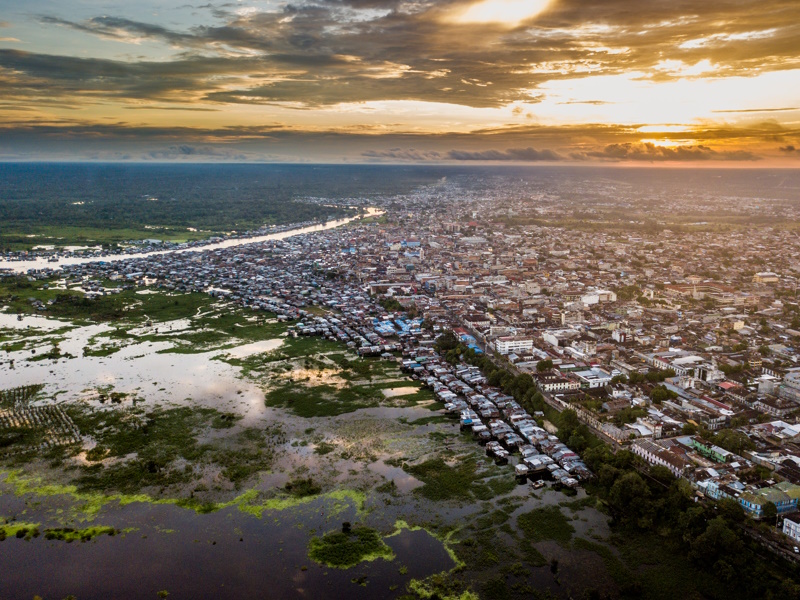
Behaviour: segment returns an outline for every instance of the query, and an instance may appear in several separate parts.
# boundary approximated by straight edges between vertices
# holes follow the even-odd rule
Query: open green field
[[[0,230],[0,247],[12,251],[29,250],[36,246],[112,246],[122,244],[126,242],[151,239],[177,243],[207,239],[227,232],[218,230],[193,231],[185,227],[161,227],[163,226],[110,228],[101,227],[60,225],[53,224],[48,226],[33,226],[15,229],[11,228]]]

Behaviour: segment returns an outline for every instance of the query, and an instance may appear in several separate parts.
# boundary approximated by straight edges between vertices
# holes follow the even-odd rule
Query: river
[[[363,217],[372,217],[384,214],[380,209],[368,207],[363,215],[325,222],[325,223],[287,230],[275,233],[243,238],[234,238],[208,244],[183,248],[126,254],[112,254],[101,256],[79,257],[81,256],[60,257],[54,262],[50,262],[46,256],[30,260],[18,261],[0,260],[0,268],[18,273],[25,273],[32,269],[56,269],[65,266],[98,262],[113,262],[173,253],[178,253],[212,251],[249,244],[286,239],[295,236],[334,229],[345,225]]]

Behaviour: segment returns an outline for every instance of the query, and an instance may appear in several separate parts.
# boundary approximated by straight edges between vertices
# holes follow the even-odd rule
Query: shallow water
[[[270,340],[265,340],[239,346],[222,351],[232,358],[239,359],[245,358],[257,354],[272,351],[280,347],[284,341],[283,339],[274,339]]]
[[[34,315],[30,316],[24,316],[20,319],[15,315],[10,313],[0,312],[0,328],[25,329],[37,329],[45,331],[49,331],[71,326],[71,322],[56,320]]]
[[[82,600],[117,598],[155,598],[158,590],[167,590],[172,598],[212,599],[273,598],[384,598],[402,595],[409,580],[452,569],[454,564],[441,543],[423,530],[402,532],[384,540],[397,556],[393,561],[378,559],[344,571],[316,564],[307,557],[309,538],[340,529],[342,521],[358,522],[353,506],[340,513],[334,510],[329,500],[317,499],[302,506],[281,511],[267,511],[259,518],[232,508],[204,515],[170,505],[132,504],[125,507],[107,506],[94,522],[121,528],[136,527],[137,531],[112,537],[102,535],[87,543],[45,540],[44,536],[28,541],[10,538],[0,544],[0,562],[4,570],[0,582],[0,598],[29,598],[36,594],[46,598],[62,598],[71,593]],[[367,575],[367,586],[354,585],[350,579]],[[408,567],[407,575],[399,574],[400,566]],[[37,520],[29,511],[25,521]],[[0,506],[5,510],[6,497],[1,497]]]
[[[0,365],[0,387],[7,388],[45,383],[45,394],[64,393],[60,399],[69,401],[89,395],[95,389],[110,386],[116,391],[136,397],[151,405],[160,404],[205,406],[236,412],[246,417],[261,419],[266,413],[262,391],[255,383],[242,379],[240,368],[212,358],[223,353],[245,356],[281,345],[282,339],[243,344],[235,348],[191,354],[168,353],[175,345],[168,341],[132,343],[105,357],[83,356],[84,347],[94,347],[101,343],[117,343],[103,336],[112,329],[107,323],[74,328],[59,345],[62,353],[72,354],[73,358],[30,360],[49,348],[49,344],[39,344],[35,348],[3,353],[3,359],[14,360],[13,366],[5,360]],[[8,323],[9,328],[20,329],[28,325],[41,330],[51,330],[65,327],[70,323],[33,316],[17,322],[16,317],[0,313],[0,317],[14,317]],[[185,325],[184,320],[159,324],[160,331],[179,330]],[[154,333],[154,329],[146,328],[138,333]]]

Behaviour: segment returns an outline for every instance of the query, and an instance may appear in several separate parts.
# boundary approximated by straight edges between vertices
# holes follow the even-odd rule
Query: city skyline
[[[188,3],[143,1],[131,8],[92,0],[64,2],[33,0],[22,6],[5,2],[0,30],[0,74],[5,92],[0,104],[0,160],[59,160],[352,162],[634,164],[792,167],[800,165],[800,5],[787,0],[764,3],[734,0],[713,3],[550,0],[417,1],[393,0],[319,0]]]

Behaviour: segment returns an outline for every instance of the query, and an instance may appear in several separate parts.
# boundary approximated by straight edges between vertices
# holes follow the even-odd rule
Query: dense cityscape
[[[591,455],[598,443],[615,453],[631,452],[643,474],[654,467],[688,484],[695,503],[734,502],[751,521],[768,526],[748,531],[758,543],[788,560],[797,560],[800,526],[797,516],[800,493],[800,368],[795,340],[800,336],[800,304],[797,298],[797,235],[793,230],[769,225],[747,230],[736,227],[669,228],[664,222],[603,231],[529,222],[532,205],[539,220],[549,213],[512,184],[502,190],[502,202],[471,194],[463,184],[444,180],[402,197],[350,200],[348,205],[372,208],[343,227],[250,244],[249,234],[237,234],[234,247],[204,250],[202,241],[172,249],[126,259],[124,253],[99,262],[30,269],[25,275],[30,282],[47,282],[83,292],[90,299],[130,289],[198,292],[251,309],[276,315],[294,337],[319,336],[344,344],[360,356],[397,361],[401,369],[433,391],[444,413],[454,416],[497,464],[512,464],[512,476],[538,489],[546,480],[567,488],[596,484],[601,461]],[[41,252],[9,254],[4,276],[8,281],[21,276],[11,268],[21,260],[75,257],[74,253]],[[31,301],[30,310],[47,315],[51,302]],[[75,432],[66,425],[64,443],[74,443]],[[155,240],[145,250],[159,249]]]

